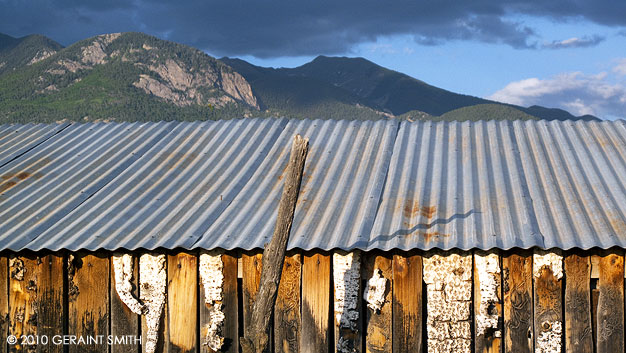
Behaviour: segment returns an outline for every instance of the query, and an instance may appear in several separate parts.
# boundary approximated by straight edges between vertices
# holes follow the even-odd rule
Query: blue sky
[[[566,109],[576,115],[592,114],[605,118],[626,118],[626,2],[610,0],[583,1],[579,0],[474,0],[470,2],[451,0],[320,0],[314,1],[292,0],[188,0],[182,1],[152,0],[114,0],[106,1],[84,0],[0,0],[0,32],[14,36],[41,33],[66,45],[93,35],[112,32],[139,31],[197,47],[216,57],[226,56],[239,57],[261,66],[292,67],[306,63],[318,55],[360,56],[386,67],[402,72],[436,86],[456,92],[527,106],[535,104]]]

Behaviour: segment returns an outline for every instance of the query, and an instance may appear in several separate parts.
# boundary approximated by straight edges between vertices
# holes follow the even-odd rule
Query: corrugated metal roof
[[[20,156],[29,150],[35,147],[63,129],[70,125],[68,123],[50,125],[44,124],[10,125],[0,125],[0,168],[12,160]]]
[[[167,248],[191,248],[204,232],[233,200],[248,181],[259,165],[266,157],[288,120],[283,119],[251,119],[210,122],[181,123],[114,180],[80,207],[45,232],[26,247],[34,250],[45,249],[96,249],[139,248],[152,249],[160,247]]]
[[[310,138],[310,148],[294,220],[289,247],[307,249],[420,249],[541,247],[578,248],[626,246],[626,131],[626,122],[573,122],[519,121],[459,122],[336,121],[265,119],[245,119],[229,121],[184,123],[72,125],[0,169],[0,175],[13,175],[25,170],[34,175],[5,190],[0,197],[0,249],[127,249],[150,248],[259,248],[271,238],[292,136],[297,133]],[[47,158],[51,161],[40,167],[37,161]],[[96,169],[107,176],[92,176]]]
[[[41,233],[48,229],[93,195],[140,156],[177,123],[141,124],[104,124],[73,124],[23,155],[0,168],[0,243],[3,249],[19,250],[24,248]]]

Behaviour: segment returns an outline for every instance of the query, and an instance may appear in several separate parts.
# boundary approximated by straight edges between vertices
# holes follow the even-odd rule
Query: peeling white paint
[[[10,273],[10,277],[19,281],[22,281],[26,272],[26,269],[22,260],[18,258],[10,258],[9,261]]]
[[[367,306],[376,312],[379,312],[385,302],[385,292],[387,279],[382,276],[382,271],[375,267],[372,277],[368,280],[368,284],[364,292],[364,298],[368,304]]]
[[[212,350],[217,351],[222,347],[224,339],[222,336],[222,329],[225,316],[222,310],[222,304],[223,274],[223,270],[222,253],[216,252],[204,253],[200,254],[199,267],[200,279],[205,292],[204,299],[206,304],[210,306],[209,317],[209,322],[206,328],[206,335],[204,344],[209,346]]]
[[[551,252],[536,250],[533,255],[533,273],[536,278],[540,277],[541,271],[542,268],[547,267],[551,269],[553,274],[556,278],[560,280],[563,275],[563,260],[561,256],[553,252]]]
[[[559,321],[547,321],[541,324],[545,327],[551,327],[548,331],[541,332],[538,337],[537,341],[537,345],[535,351],[537,353],[560,353],[562,348],[561,344],[562,340],[562,323]]]
[[[133,287],[132,283],[133,275],[133,259],[131,254],[113,254],[113,261],[115,280],[115,285],[118,295],[123,303],[134,313],[139,315],[143,314],[146,309],[146,307],[137,300],[132,294]]]
[[[335,286],[335,295],[334,310],[336,315],[337,321],[342,328],[348,328],[354,331],[357,331],[356,322],[359,316],[357,309],[357,304],[359,299],[360,259],[360,254],[357,252],[352,252],[345,255],[333,254],[333,278]]]
[[[148,254],[143,254],[140,258],[139,264],[140,268],[140,298],[146,308],[146,321],[147,327],[145,349],[146,353],[154,353],[156,348],[158,338],[159,322],[164,308],[167,279],[166,264],[166,260],[165,255],[160,254],[156,255]]]
[[[501,332],[499,328],[499,313],[489,309],[500,303],[500,299],[498,296],[500,285],[500,271],[499,258],[497,254],[490,254],[482,255],[476,254],[475,257],[476,276],[478,277],[480,296],[480,301],[476,316],[476,332],[477,336],[485,335],[488,329],[492,329],[493,337],[501,337]]]
[[[357,322],[359,315],[357,308],[359,298],[360,264],[360,252],[356,251],[344,255],[333,253],[333,261],[334,301],[334,308],[336,319],[340,329],[348,329],[354,332],[358,331]],[[353,341],[344,337],[339,337],[337,344],[337,351],[346,353],[355,352],[355,345]]]
[[[445,256],[434,254],[423,259],[423,279],[427,286],[427,333],[428,353],[454,352],[471,353],[471,334],[470,327],[472,291],[472,255],[466,255],[450,254]]]

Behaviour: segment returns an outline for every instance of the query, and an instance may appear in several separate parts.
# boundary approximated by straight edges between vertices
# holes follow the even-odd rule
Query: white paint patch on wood
[[[209,322],[205,328],[207,331],[204,344],[214,351],[220,350],[224,341],[222,334],[223,323],[225,316],[222,310],[223,275],[223,268],[222,253],[215,251],[211,252],[200,254],[199,269],[201,282],[205,293],[204,297],[205,303],[209,308]]]
[[[150,254],[143,254],[140,258],[139,264],[140,268],[140,298],[146,308],[146,323],[147,327],[145,349],[146,353],[155,353],[158,338],[159,322],[165,305],[167,277],[165,255],[161,254],[154,255]]]
[[[139,315],[143,314],[146,309],[146,307],[137,300],[132,294],[133,287],[132,283],[133,277],[133,257],[129,254],[113,254],[113,262],[116,291],[122,302],[134,313]]]
[[[544,267],[548,267],[552,272],[555,277],[559,280],[563,277],[563,261],[562,256],[553,252],[549,252],[540,250],[535,250],[533,257],[533,273],[536,278],[540,277],[541,271]]]
[[[491,331],[494,337],[501,337],[502,333],[499,327],[499,313],[493,309],[496,305],[500,303],[500,298],[498,294],[500,289],[500,271],[499,256],[496,254],[486,254],[484,255],[476,253],[475,258],[476,276],[478,276],[480,299],[479,306],[476,316],[476,336],[485,335],[486,332]]]
[[[535,350],[536,353],[560,353],[562,350],[561,342],[562,344],[562,323],[559,321],[553,321],[551,322],[547,321],[541,324],[545,327],[551,327],[548,331],[541,332],[537,340],[537,346]]]
[[[385,301],[385,295],[386,285],[387,279],[382,276],[382,271],[375,267],[372,277],[368,280],[368,284],[364,292],[364,299],[368,302],[367,306],[371,309],[376,312],[380,311]]]
[[[348,329],[354,332],[358,331],[357,322],[360,314],[357,310],[359,297],[360,265],[360,252],[356,251],[344,255],[333,253],[333,268],[334,294],[334,310],[336,317],[336,321],[340,329]],[[338,352],[353,352],[355,344],[350,340],[340,337],[336,347]]]
[[[427,344],[429,353],[450,352],[471,353],[470,313],[472,294],[472,255],[465,255],[451,254],[445,256],[434,254],[423,259],[423,279],[427,286]]]

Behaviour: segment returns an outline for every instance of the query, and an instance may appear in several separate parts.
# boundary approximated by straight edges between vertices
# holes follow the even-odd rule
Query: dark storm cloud
[[[394,0],[355,0],[315,1],[279,0],[164,1],[160,0],[108,1],[73,0],[55,1],[0,0],[0,32],[18,36],[33,33],[41,33],[67,44],[95,34],[136,30],[195,46],[218,55],[252,55],[263,57],[346,53],[356,44],[373,40],[379,37],[399,34],[412,35],[418,43],[434,45],[451,40],[467,40],[506,44],[516,48],[535,48],[539,39],[532,28],[510,19],[518,15],[535,16],[557,21],[581,20],[620,28],[626,26],[626,1],[512,1]]]

